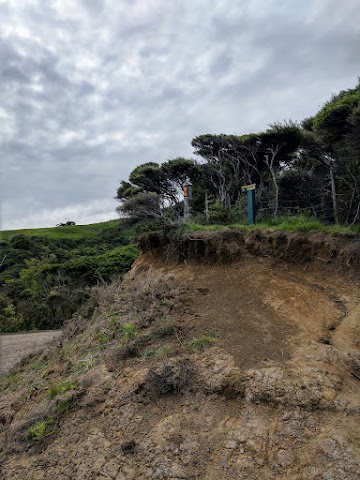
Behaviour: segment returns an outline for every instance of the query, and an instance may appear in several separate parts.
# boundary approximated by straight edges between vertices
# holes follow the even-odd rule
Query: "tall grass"
[[[226,225],[200,225],[193,223],[187,223],[185,226],[185,230],[189,232],[197,231],[201,230],[206,231],[217,231],[222,229],[245,228],[250,230],[257,229],[268,229],[294,231],[308,231],[325,232],[337,234],[353,234],[360,233],[360,225],[353,226],[333,225],[326,225],[317,219],[306,215],[283,215],[276,218],[269,219],[265,221],[263,220],[255,225],[249,226],[245,220],[238,223]]]

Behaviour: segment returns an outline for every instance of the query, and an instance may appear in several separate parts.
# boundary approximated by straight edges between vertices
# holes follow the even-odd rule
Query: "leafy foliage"
[[[193,182],[192,203],[193,218],[199,223],[229,223],[242,221],[246,216],[246,201],[241,191],[241,185],[256,184],[256,197],[258,218],[267,219],[285,214],[307,214],[327,223],[358,225],[360,217],[360,83],[354,88],[343,91],[331,98],[313,117],[304,119],[301,125],[291,121],[271,124],[265,131],[240,135],[218,134],[205,134],[196,136],[191,143],[199,160],[195,161],[179,157],[161,164],[147,163],[139,166],[130,174],[129,182],[122,182],[118,192],[118,199],[123,202],[117,211],[134,219],[156,219],[167,225],[179,224],[183,213],[182,188],[187,177]]]
[[[0,272],[0,330],[5,332],[36,329],[59,328],[89,297],[89,288],[98,282],[109,281],[114,277],[122,276],[130,267],[137,255],[137,247],[131,243],[134,233],[132,227],[118,220],[114,222],[108,222],[91,226],[71,226],[48,229],[31,230],[31,237],[28,230],[15,232],[11,237],[8,232],[3,232]],[[70,233],[64,237],[63,230]]]

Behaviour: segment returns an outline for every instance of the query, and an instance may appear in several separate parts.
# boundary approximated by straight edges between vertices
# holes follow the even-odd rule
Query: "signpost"
[[[246,185],[241,187],[241,191],[243,192],[247,192],[248,208],[248,221],[249,225],[251,225],[255,224],[255,196],[256,184],[254,183],[255,184]]]

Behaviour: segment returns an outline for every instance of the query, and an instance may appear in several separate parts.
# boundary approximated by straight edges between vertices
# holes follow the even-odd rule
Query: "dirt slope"
[[[145,250],[122,285],[101,290],[91,322],[79,317],[70,325],[60,345],[22,365],[16,381],[4,385],[0,405],[0,478],[15,479],[201,479],[354,480],[360,477],[360,304],[359,285],[352,275],[337,275],[335,266],[322,261],[289,263],[272,256],[260,257],[241,250],[242,257],[212,264],[189,258],[175,262],[168,256]],[[30,438],[29,427],[42,419],[48,420],[46,435],[39,439]],[[64,379],[73,381],[62,391],[53,390]]]

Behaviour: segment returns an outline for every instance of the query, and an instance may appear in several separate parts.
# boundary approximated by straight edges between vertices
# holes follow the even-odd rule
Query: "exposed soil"
[[[14,334],[6,334],[0,335],[0,375],[7,373],[13,367],[25,357],[30,354],[34,353],[45,346],[60,335],[61,331],[46,331],[42,332],[38,332]]]
[[[354,314],[354,309],[358,312],[360,301],[358,287],[344,280],[332,278],[330,283],[328,275],[312,275],[295,266],[289,267],[267,258],[257,259],[249,256],[241,262],[224,266],[214,265],[201,265],[171,266],[171,272],[182,282],[189,285],[196,293],[192,315],[188,320],[204,330],[213,328],[219,330],[222,334],[217,344],[233,355],[237,366],[244,370],[272,360],[280,362],[293,356],[296,348],[312,342],[320,343],[320,350],[325,340],[335,346],[337,339],[337,331],[345,317]]]
[[[183,250],[181,255],[168,256],[170,250],[179,252],[178,246],[152,240],[143,242],[143,252],[122,286],[102,291],[103,298],[92,320],[77,319],[68,329],[60,344],[22,368],[19,383],[6,385],[0,400],[0,476],[3,480],[98,479],[110,480],[191,479],[358,480],[360,468],[360,296],[355,259],[344,252],[355,252],[356,243],[337,249],[340,268],[334,259],[318,249],[315,254],[321,259],[306,257],[310,239],[287,261],[269,253],[269,243],[248,245],[217,233],[208,243],[202,238],[200,250]],[[119,353],[119,339],[113,329],[115,319],[137,326],[137,337]],[[53,417],[47,436],[39,440],[29,438],[29,425]],[[51,385],[70,376],[77,385],[51,398],[46,392]],[[191,351],[188,346],[193,338],[213,339],[206,348]],[[163,337],[159,334],[170,319],[176,327]],[[208,256],[212,248],[220,252],[216,262]],[[289,240],[282,238],[282,245],[293,245]],[[67,405],[66,411],[59,414],[59,406]],[[150,356],[150,349],[163,354]],[[29,391],[29,381],[36,385]]]
[[[230,263],[239,260],[246,254],[257,256],[273,257],[278,260],[282,259],[289,263],[301,263],[312,265],[321,270],[325,267],[328,272],[333,270],[337,274],[346,275],[356,280],[360,280],[360,235],[355,233],[344,235],[331,235],[324,233],[302,232],[288,232],[268,230],[247,230],[234,228],[214,232],[204,231],[189,233],[173,238],[165,234],[161,235],[157,233],[145,234],[140,237],[139,244],[142,251],[157,257],[161,257],[163,262],[174,261],[183,262],[188,261],[212,264],[222,263],[220,264]]]

